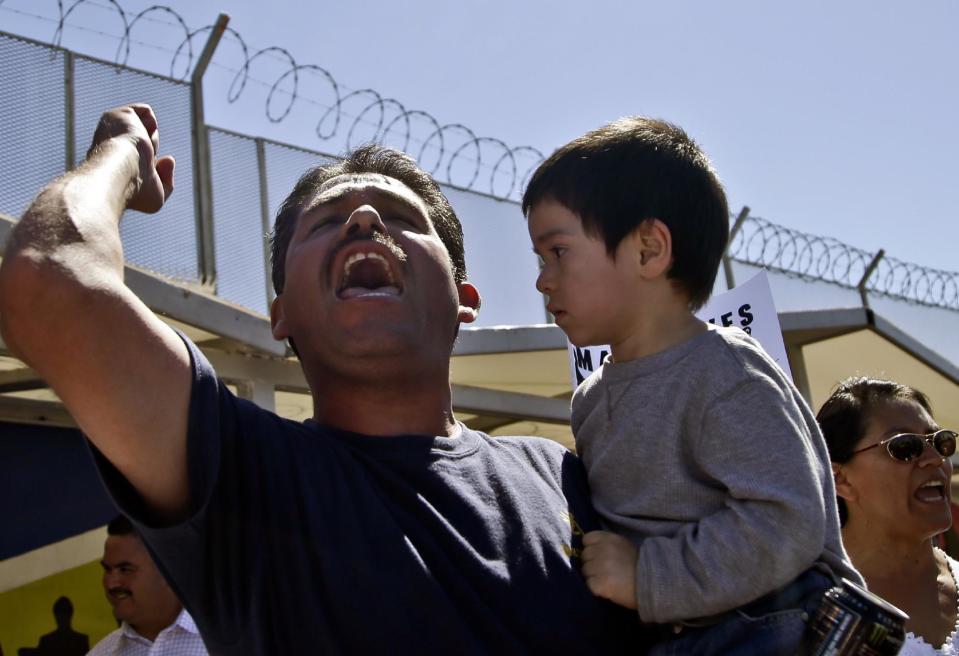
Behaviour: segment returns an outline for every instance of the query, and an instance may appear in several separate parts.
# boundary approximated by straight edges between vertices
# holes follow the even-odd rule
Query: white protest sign
[[[726,292],[714,296],[696,315],[699,319],[718,325],[739,327],[758,341],[763,348],[784,372],[791,377],[791,373],[770,286],[765,271],[761,271],[746,282]],[[572,379],[574,388],[599,367],[610,351],[608,346],[576,347],[568,342],[568,348]]]

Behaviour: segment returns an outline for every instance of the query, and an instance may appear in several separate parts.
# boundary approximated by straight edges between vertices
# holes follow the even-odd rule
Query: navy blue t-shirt
[[[493,438],[466,428],[455,438],[425,436],[371,437],[283,419],[231,394],[196,347],[188,342],[194,369],[189,416],[188,453],[192,505],[190,518],[174,526],[156,527],[131,485],[97,453],[102,476],[121,509],[136,521],[157,561],[196,622],[211,653],[236,655],[417,653],[498,654],[530,653],[571,654],[639,652],[635,614],[593,597],[580,574],[581,532],[598,528],[581,463],[561,446],[539,438]]]

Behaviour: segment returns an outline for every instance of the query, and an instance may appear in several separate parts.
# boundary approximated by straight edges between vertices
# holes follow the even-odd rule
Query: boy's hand
[[[625,537],[606,531],[593,531],[585,534],[583,541],[584,546],[582,554],[583,570],[587,585],[593,594],[628,608],[636,610],[636,588],[635,581],[638,552],[635,546]]]
[[[131,185],[126,202],[126,208],[149,213],[158,211],[173,191],[174,161],[171,156],[157,157],[159,145],[159,131],[156,117],[151,107],[145,104],[133,104],[109,110],[102,115],[95,132],[92,144],[87,154],[87,160],[95,157],[100,149],[112,142],[127,142],[135,146],[137,157],[135,178],[131,180]]]

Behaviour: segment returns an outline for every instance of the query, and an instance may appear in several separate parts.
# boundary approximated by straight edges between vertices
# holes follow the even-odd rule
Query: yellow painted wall
[[[72,625],[74,630],[88,635],[91,647],[117,627],[109,605],[105,598],[101,581],[101,569],[98,560],[85,564],[4,592],[0,594],[0,646],[6,656],[15,656],[20,647],[35,647],[41,635],[51,632],[56,628],[52,607],[58,597],[67,596],[73,604],[74,610]]]

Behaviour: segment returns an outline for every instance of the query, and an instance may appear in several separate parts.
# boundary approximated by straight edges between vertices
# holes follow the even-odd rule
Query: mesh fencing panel
[[[272,229],[276,213],[281,203],[292,190],[300,176],[308,169],[318,165],[330,163],[338,159],[333,156],[266,141],[265,148],[266,152],[268,201],[270,212],[270,228]]]
[[[0,212],[17,217],[22,214],[41,187],[64,171],[66,154],[65,135],[65,114],[64,55],[60,52],[0,34]]]
[[[264,246],[265,232],[261,218],[260,185],[255,139],[213,129],[209,129],[213,195],[214,237],[217,278],[217,295],[258,312],[268,314],[268,307]]]
[[[177,279],[195,281],[199,279],[199,273],[193,185],[190,94],[189,85],[168,79],[76,56],[75,75],[76,154],[79,159],[85,154],[99,117],[105,109],[133,102],[145,102],[152,106],[158,118],[160,137],[160,154],[173,154],[177,159],[176,180],[178,188],[158,215],[150,216],[130,211],[121,224],[121,235],[127,261]]]

